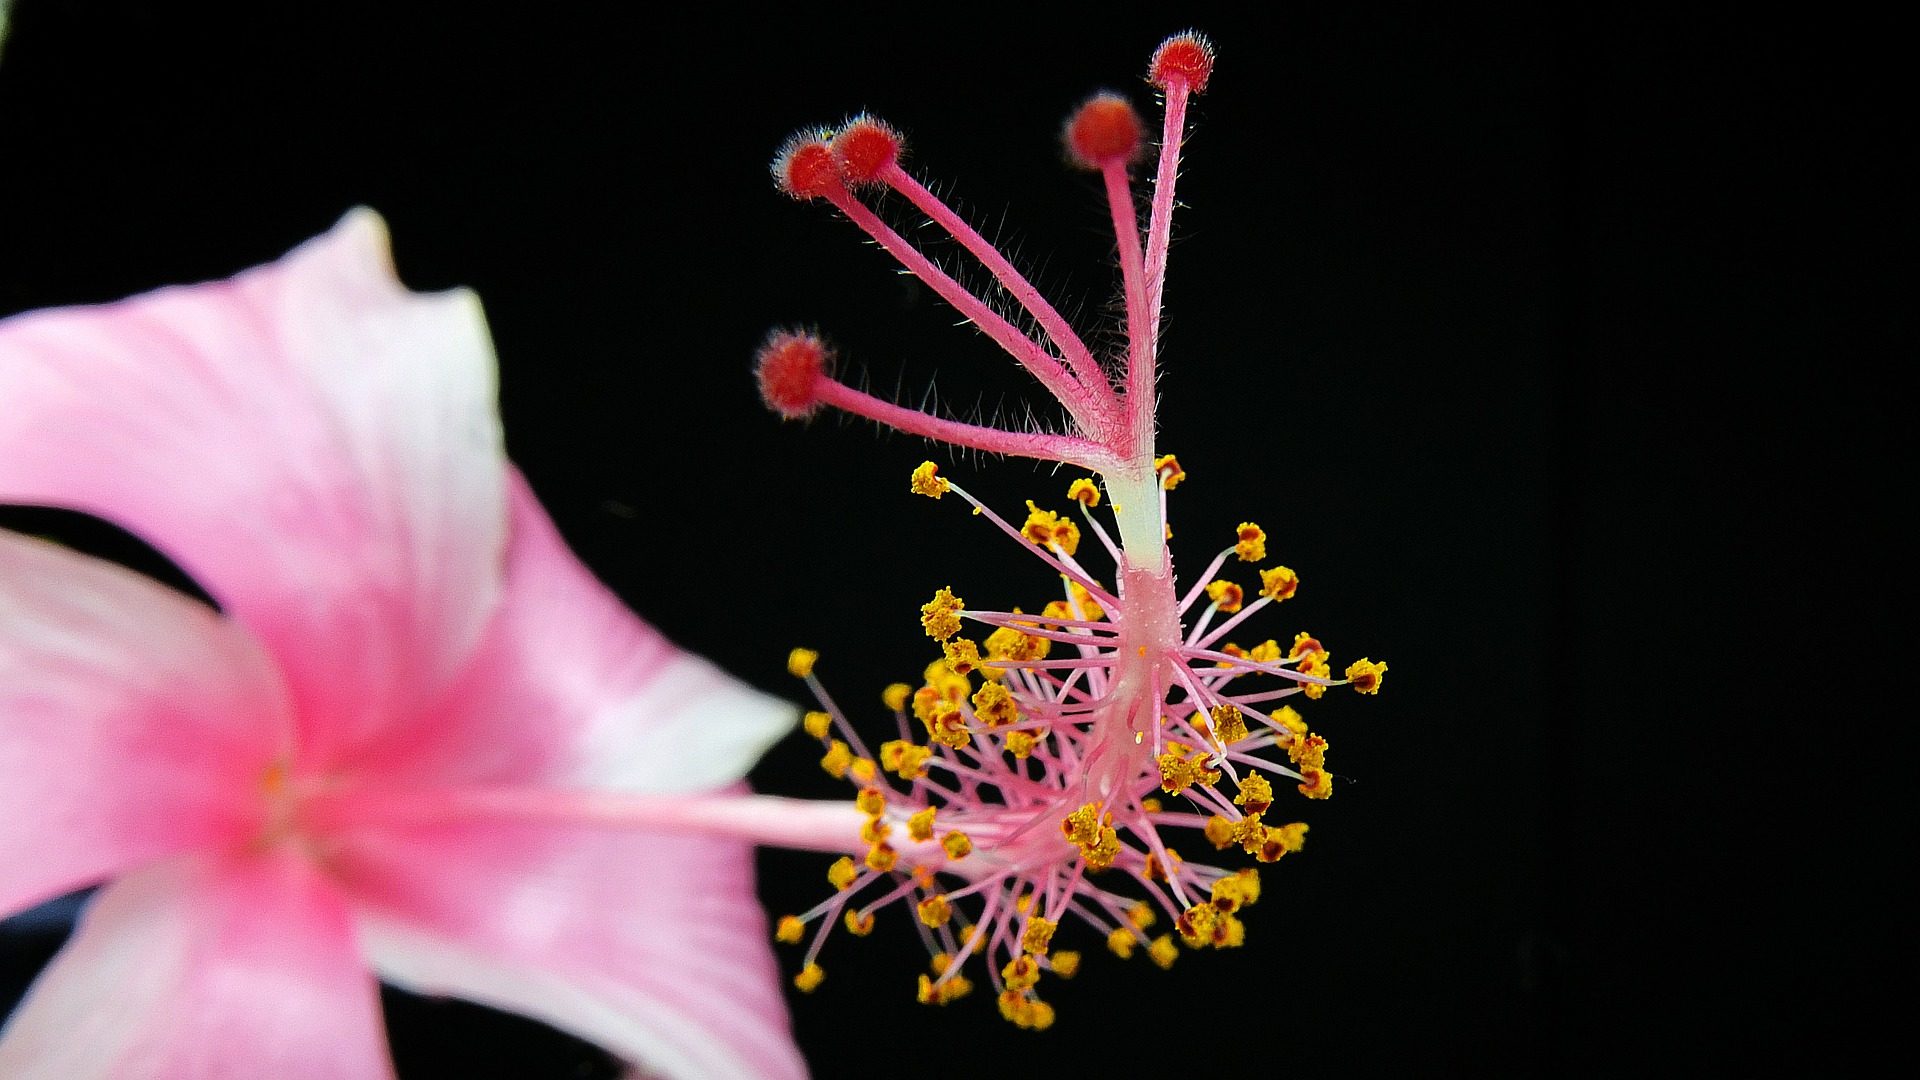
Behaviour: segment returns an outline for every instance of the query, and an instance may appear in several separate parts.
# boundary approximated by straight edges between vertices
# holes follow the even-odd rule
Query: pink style
[[[883,907],[907,908],[932,957],[917,991],[925,1004],[944,1005],[968,995],[982,973],[1003,1017],[1025,1029],[1051,1027],[1055,1009],[1037,990],[1043,975],[1070,979],[1083,965],[1073,939],[1087,927],[1121,960],[1139,950],[1167,968],[1181,949],[1238,948],[1248,933],[1240,912],[1262,894],[1256,868],[1219,866],[1214,857],[1272,863],[1302,847],[1307,829],[1280,800],[1330,796],[1327,745],[1293,706],[1341,685],[1376,694],[1387,666],[1363,657],[1335,676],[1327,648],[1306,631],[1241,647],[1228,638],[1298,592],[1299,576],[1282,564],[1258,569],[1258,584],[1215,577],[1229,564],[1267,561],[1267,532],[1243,521],[1188,588],[1175,581],[1167,498],[1188,475],[1178,459],[1156,447],[1156,384],[1161,306],[1188,104],[1211,81],[1216,55],[1207,39],[1191,31],[1165,40],[1146,67],[1165,107],[1144,231],[1130,175],[1146,148],[1145,124],[1123,96],[1096,94],[1071,115],[1063,135],[1070,159],[1101,177],[1116,241],[1126,346],[1101,359],[1008,259],[902,166],[902,137],[872,116],[793,136],[772,163],[776,185],[798,200],[830,204],[1016,361],[1060,406],[1059,428],[1013,430],[962,422],[876,398],[835,377],[830,348],[813,332],[776,330],[760,350],[756,371],[767,406],[795,420],[832,408],[955,447],[1033,459],[1092,473],[1062,484],[1070,515],[1028,502],[1026,518],[1000,516],[927,461],[905,486],[935,500],[950,493],[1044,563],[1057,580],[1039,602],[970,604],[944,585],[921,610],[921,628],[941,646],[918,688],[898,683],[883,694],[898,733],[872,751],[814,674],[815,653],[799,649],[791,665],[822,704],[803,721],[824,747],[823,768],[857,788],[862,857],[844,857],[827,871],[833,894],[777,925],[782,942],[807,945],[794,982],[804,991],[823,984],[822,948],[837,924],[863,937]],[[994,285],[971,292],[874,209],[887,198],[903,200],[987,271]]]
[[[673,646],[629,612],[573,558],[504,454],[495,406],[495,362],[479,303],[467,292],[415,296],[394,280],[382,221],[360,210],[281,261],[221,283],[164,290],[109,306],[29,313],[0,323],[0,500],[80,509],[122,525],[173,559],[220,603],[219,613],[130,572],[24,535],[0,534],[0,915],[103,881],[72,940],[32,989],[0,1037],[0,1074],[15,1078],[242,1076],[350,1080],[391,1076],[375,979],[517,1011],[583,1036],[664,1077],[802,1077],[753,885],[749,843],[683,824],[708,799],[728,806],[747,767],[794,722],[794,711]]]

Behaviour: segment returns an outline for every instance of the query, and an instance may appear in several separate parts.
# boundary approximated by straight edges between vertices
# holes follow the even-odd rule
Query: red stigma
[[[848,184],[862,184],[876,181],[883,170],[897,161],[901,148],[901,139],[898,133],[885,123],[870,117],[863,116],[854,120],[834,138],[831,145],[832,155],[842,177]]]
[[[772,169],[776,184],[786,194],[802,200],[810,200],[827,194],[839,185],[839,178],[832,151],[825,139],[826,132],[808,131],[794,134],[775,156]]]
[[[1102,92],[1083,104],[1067,123],[1066,138],[1069,150],[1076,163],[1097,170],[1112,159],[1131,159],[1141,146],[1141,120],[1128,101],[1116,94]]]
[[[1205,90],[1212,71],[1215,57],[1213,46],[1205,36],[1193,31],[1172,36],[1156,50],[1149,64],[1149,81],[1163,91],[1175,83],[1184,82],[1192,93],[1199,93]]]
[[[812,414],[818,407],[818,385],[824,377],[830,352],[819,337],[807,332],[777,331],[771,335],[756,355],[755,372],[763,400],[770,409],[789,419],[803,418]]]

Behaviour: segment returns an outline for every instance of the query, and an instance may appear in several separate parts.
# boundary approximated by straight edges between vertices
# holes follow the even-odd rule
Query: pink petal
[[[265,770],[289,746],[292,730],[282,688],[264,654],[244,631],[208,608],[127,570],[0,529],[0,868],[0,914],[15,911],[167,853],[237,839],[259,825],[265,804],[260,786]]]
[[[98,1077],[195,1080],[370,1080],[391,1077],[375,981],[358,952],[352,920],[339,894],[301,857],[257,854],[225,857],[187,856],[146,868],[106,888],[84,916],[76,935],[34,986],[0,1038],[0,1075],[19,1080],[86,1080]]]
[[[505,599],[469,670],[442,708],[393,731],[395,739],[370,749],[361,767],[371,783],[488,781],[549,783],[650,792],[704,790],[739,780],[770,744],[792,729],[799,710],[736,680],[705,660],[677,648],[631,612],[572,555],[524,481],[515,471],[510,482],[511,535]]]
[[[766,923],[753,894],[751,850],[742,844],[686,836],[529,825],[473,824],[371,833],[355,839],[339,862],[343,880],[355,891],[366,947],[383,979],[424,992],[454,995],[544,1020],[671,1078],[803,1077],[806,1069],[791,1039]]]
[[[112,305],[31,313],[0,324],[0,500],[64,506],[99,514],[137,533],[173,558],[265,643],[285,672],[311,746],[322,754],[439,695],[468,656],[493,608],[505,531],[504,461],[495,409],[494,359],[480,306],[469,292],[411,295],[393,277],[383,223],[362,209],[284,259],[226,282],[167,289]]]

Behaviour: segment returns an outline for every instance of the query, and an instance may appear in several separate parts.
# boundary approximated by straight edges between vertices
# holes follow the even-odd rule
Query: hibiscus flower
[[[794,711],[673,646],[631,614],[575,560],[504,455],[495,407],[494,360],[480,306],[468,292],[412,295],[393,278],[382,221],[364,209],[285,258],[222,283],[169,289],[108,306],[29,313],[0,323],[0,501],[74,508],[118,523],[172,558],[220,604],[217,612],[134,573],[36,539],[0,530],[0,915],[103,881],[68,945],[37,982],[0,1036],[0,1073],[10,1077],[388,1077],[376,979],[520,1012],[575,1033],[667,1077],[801,1076],[753,887],[747,842],[542,809],[588,797],[671,799],[736,791],[745,768],[794,721]]]

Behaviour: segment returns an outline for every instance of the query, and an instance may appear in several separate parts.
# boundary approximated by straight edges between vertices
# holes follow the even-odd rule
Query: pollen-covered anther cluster
[[[788,664],[820,700],[801,725],[822,746],[821,768],[849,784],[860,821],[826,875],[832,890],[812,910],[777,921],[776,939],[798,946],[813,928],[796,984],[810,991],[824,979],[816,958],[835,927],[864,937],[890,907],[926,942],[931,966],[915,978],[918,1001],[944,1006],[985,980],[1003,1016],[1024,1029],[1045,1030],[1056,1016],[1042,991],[1084,966],[1072,939],[1089,931],[1123,961],[1140,951],[1159,969],[1173,966],[1182,949],[1236,948],[1246,940],[1245,911],[1260,899],[1261,879],[1249,862],[1273,863],[1302,850],[1309,825],[1285,811],[1332,795],[1327,743],[1294,707],[1342,684],[1375,695],[1388,666],[1364,657],[1336,676],[1329,649],[1311,633],[1234,636],[1281,602],[1298,604],[1299,574],[1267,560],[1279,541],[1252,521],[1220,525],[1206,567],[1180,584],[1174,573],[1167,503],[1189,476],[1179,459],[1154,446],[1155,350],[1187,102],[1214,77],[1214,50],[1204,37],[1190,32],[1168,39],[1148,65],[1166,108],[1157,146],[1125,96],[1098,94],[1072,113],[1063,136],[1069,157],[1100,173],[1117,237],[1127,344],[1118,356],[1099,357],[1009,260],[903,168],[901,135],[871,116],[795,136],[774,161],[777,184],[791,196],[826,200],[1029,372],[1064,410],[1061,428],[1013,430],[970,424],[874,398],[833,378],[830,352],[815,334],[787,331],[769,338],[756,369],[769,406],[792,418],[830,407],[951,446],[1072,467],[1062,511],[1028,500],[1024,515],[998,513],[927,461],[910,473],[909,492],[942,501],[950,493],[1046,568],[1045,585],[1000,608],[971,606],[946,585],[919,607],[920,628],[935,647],[917,683],[892,683],[879,696],[894,722],[875,754],[819,683],[814,653],[796,649]],[[992,275],[992,298],[967,290],[868,205],[878,198],[902,198]],[[1151,149],[1156,171],[1144,229],[1131,175]]]
[[[813,912],[779,921],[777,938],[797,945],[805,924],[820,922],[808,965],[836,920],[855,937],[869,933],[877,909],[905,902],[937,961],[935,973],[917,977],[917,1000],[944,1005],[972,989],[959,971],[979,952],[1003,1014],[1024,1028],[1044,1028],[1055,1014],[1037,993],[1045,975],[1079,970],[1078,954],[1063,965],[1046,960],[1067,916],[1090,925],[1122,959],[1142,948],[1158,967],[1171,966],[1179,943],[1195,949],[1238,947],[1247,936],[1241,912],[1260,896],[1252,867],[1230,868],[1184,859],[1175,844],[1182,829],[1214,849],[1268,864],[1303,849],[1307,823],[1268,821],[1281,799],[1279,777],[1309,800],[1331,795],[1326,738],[1313,732],[1287,699],[1328,688],[1326,649],[1311,633],[1298,632],[1287,649],[1271,638],[1247,649],[1219,639],[1275,596],[1248,601],[1240,585],[1218,578],[1190,591],[1181,607],[1188,625],[1175,647],[1148,665],[1159,687],[1149,697],[1151,741],[1139,730],[1141,710],[1123,708],[1122,681],[1138,651],[1128,649],[1128,596],[1111,592],[1071,556],[1085,535],[1108,536],[1083,488],[1068,493],[1085,529],[1031,502],[1023,525],[1002,519],[943,477],[941,483],[1035,553],[1051,552],[1060,592],[1038,614],[971,609],[947,586],[920,608],[921,628],[941,645],[916,684],[895,683],[880,694],[901,732],[869,760],[851,725],[824,695],[802,726],[824,745],[823,769],[859,784],[853,799],[865,819],[854,850],[829,873],[836,890]],[[1243,522],[1205,575],[1268,543],[1264,530]],[[1355,689],[1375,693],[1386,666],[1363,659],[1347,670]],[[788,665],[815,687],[816,654],[796,649]],[[924,463],[908,485],[918,491],[939,474]],[[1150,938],[1146,930],[1164,918],[1173,932]],[[982,639],[962,635],[970,623],[990,630]]]

